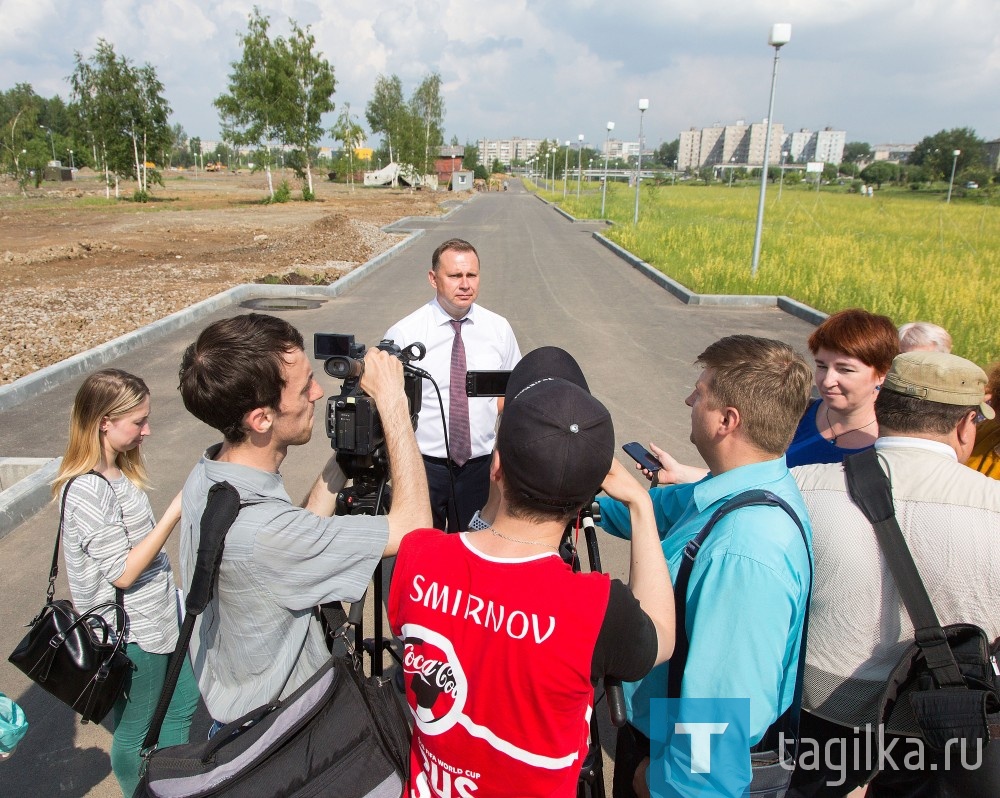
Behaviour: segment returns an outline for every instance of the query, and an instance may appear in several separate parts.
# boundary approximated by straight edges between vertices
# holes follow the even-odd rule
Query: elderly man
[[[696,765],[695,742],[678,728],[655,740],[654,732],[664,715],[654,715],[652,700],[667,698],[672,668],[679,668],[677,655],[638,683],[625,685],[629,724],[619,732],[614,779],[614,796],[653,794],[659,796],[740,795],[751,780],[750,750],[793,702],[803,623],[809,596],[810,556],[805,509],[783,456],[808,401],[812,373],[803,358],[783,342],[740,334],[714,342],[697,359],[704,368],[686,402],[691,409],[691,439],[711,471],[700,482],[653,488],[650,492],[671,576],[676,581],[687,547],[726,501],[757,488],[778,495],[795,517],[780,506],[748,506],[723,516],[699,548],[685,593],[686,626],[677,629],[679,649],[682,634],[690,641],[679,692],[679,699],[743,699],[714,705],[728,755],[712,757],[710,771]],[[627,537],[631,530],[625,509],[618,501],[601,497],[602,526],[611,533]],[[749,698],[749,719],[724,713]]]
[[[445,424],[435,387],[425,378],[416,438],[424,461],[429,488],[434,527],[454,532],[467,529],[474,512],[485,505],[489,491],[489,472],[498,410],[496,398],[469,398],[466,394],[466,374],[468,370],[511,370],[520,359],[518,344],[507,320],[477,304],[481,263],[474,245],[459,238],[444,241],[433,253],[428,279],[436,294],[429,302],[391,327],[384,336],[402,347],[418,342],[426,346],[426,355],[419,365],[433,376],[441,394]]]
[[[1000,760],[993,741],[978,763],[975,751],[961,757],[935,751],[902,728],[879,729],[875,706],[893,668],[914,638],[914,629],[869,521],[849,498],[844,469],[839,465],[815,465],[793,469],[813,524],[816,568],[803,705],[803,737],[809,741],[794,778],[792,796],[841,796],[865,781],[873,767],[882,766],[869,787],[868,796],[995,796],[1000,794]],[[942,625],[962,622],[980,626],[992,641],[1000,634],[1000,549],[1000,483],[963,465],[973,448],[978,421],[996,416],[985,400],[986,375],[978,366],[958,356],[934,351],[914,351],[896,356],[874,404],[880,434],[874,446],[880,465],[889,477],[897,522]],[[880,762],[856,753],[880,749],[889,755]]]

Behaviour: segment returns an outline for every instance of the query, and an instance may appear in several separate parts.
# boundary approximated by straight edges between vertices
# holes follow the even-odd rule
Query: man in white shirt
[[[436,297],[391,327],[384,336],[402,347],[422,342],[427,354],[417,365],[432,375],[440,391],[441,405],[431,380],[423,380],[422,402],[416,435],[427,473],[434,527],[449,531],[465,531],[474,512],[485,505],[488,496],[490,459],[494,444],[499,399],[465,396],[465,375],[468,370],[511,370],[520,359],[520,352],[511,326],[504,318],[475,303],[479,295],[480,262],[473,244],[458,238],[443,242],[434,252],[428,278]]]
[[[869,521],[849,497],[842,464],[799,467],[792,470],[812,520],[815,569],[804,684],[800,758],[788,797],[844,796],[876,770],[867,792],[870,797],[994,796],[1000,794],[1000,743],[992,742],[977,755],[974,745],[936,751],[914,732],[910,721],[893,715],[882,729],[876,706],[891,672],[914,638],[914,628]],[[986,375],[980,367],[958,356],[934,351],[913,351],[896,356],[874,404],[880,433],[874,447],[881,467],[888,474],[897,522],[942,625],[965,623],[981,626],[992,642],[1000,635],[1000,549],[1000,483],[963,465],[973,449],[977,423],[996,414],[984,398]]]

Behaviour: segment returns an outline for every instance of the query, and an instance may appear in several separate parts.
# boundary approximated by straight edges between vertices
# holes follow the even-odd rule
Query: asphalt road
[[[614,419],[618,446],[632,440],[659,443],[684,461],[699,462],[689,439],[689,412],[683,403],[699,374],[692,361],[710,343],[728,334],[745,333],[783,339],[803,352],[811,325],[774,308],[685,306],[591,237],[603,224],[571,222],[512,182],[509,192],[480,194],[444,221],[423,223],[427,233],[340,297],[318,299],[311,308],[266,309],[296,325],[310,343],[314,332],[354,333],[358,342],[375,345],[390,325],[429,299],[432,292],[426,277],[432,251],[444,239],[457,236],[472,241],[481,255],[481,304],[509,318],[523,353],[543,345],[558,345],[575,354],[595,395],[607,405]],[[107,726],[81,725],[73,714],[24,677],[4,659],[0,665],[0,689],[19,702],[27,713],[31,729],[12,758],[0,762],[0,795],[110,798],[119,794],[109,766],[110,731]],[[214,313],[108,364],[142,375],[152,390],[152,435],[144,450],[155,489],[150,496],[158,514],[180,488],[201,452],[219,436],[186,413],[175,387],[182,350],[208,322],[247,310],[236,306]],[[0,651],[10,652],[24,634],[23,626],[44,603],[46,578],[58,520],[57,508],[51,504],[0,541],[4,599],[0,608]],[[70,405],[82,378],[76,377],[16,407],[0,411],[3,456],[56,457],[64,451]],[[281,469],[293,500],[302,498],[330,452],[319,405],[312,441],[292,451]],[[628,549],[622,542],[601,536],[603,568],[625,578]],[[601,737],[605,750],[613,750],[613,735],[602,704],[597,711],[604,721]],[[317,369],[328,393],[337,393],[340,384]],[[207,714],[200,712],[191,735],[207,731]],[[69,597],[65,579],[61,573],[56,597]],[[171,539],[166,549],[176,564],[177,543]]]

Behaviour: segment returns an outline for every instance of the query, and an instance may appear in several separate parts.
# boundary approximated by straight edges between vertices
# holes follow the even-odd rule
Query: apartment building
[[[764,161],[767,122],[747,124],[741,119],[734,124],[728,125],[719,124],[703,128],[692,128],[679,134],[678,168],[682,170],[696,170],[707,165],[720,165],[761,166]],[[772,127],[772,136],[769,163],[775,164],[780,161],[781,145],[784,138],[783,124],[775,123]]]
[[[535,155],[544,139],[533,139],[514,137],[510,139],[495,140],[482,138],[477,141],[478,153],[477,163],[482,165],[489,169],[495,161],[499,161],[506,167],[510,167],[513,160],[523,162]]]

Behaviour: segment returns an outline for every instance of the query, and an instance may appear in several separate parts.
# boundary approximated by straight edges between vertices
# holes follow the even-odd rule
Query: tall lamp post
[[[642,133],[644,112],[649,108],[649,100],[644,98],[639,100],[638,105],[640,112],[640,119],[638,149],[636,178],[635,185],[635,195],[634,224],[637,225],[639,216],[640,190],[641,176],[641,163],[643,135]]]
[[[606,127],[605,159],[604,160],[604,176],[602,188],[601,218],[603,219],[605,214],[606,193],[608,174],[609,142],[610,132],[614,130],[615,125],[613,121],[608,121]]]
[[[957,159],[961,154],[961,150],[955,149],[953,152],[953,164],[950,177],[949,186],[946,203],[950,203],[957,164]]]
[[[54,144],[54,139],[52,135],[51,129],[46,127],[42,125],[38,125],[40,129],[46,130],[48,136],[52,147],[52,160],[55,161],[56,160],[56,156]]]
[[[768,40],[769,45],[775,50],[773,62],[769,106],[767,121],[759,200],[752,260],[752,277],[756,276],[758,267],[765,200],[768,165],[772,128],[776,74],[780,48],[791,40],[791,25],[787,23],[777,23],[772,26]]]
[[[578,172],[577,195],[578,200],[580,196],[580,188],[582,181],[582,149],[584,138],[584,134],[578,134]]]
[[[565,151],[563,183],[563,198],[566,199],[567,193],[567,184],[568,162],[568,155],[571,142],[566,139],[565,146]]]
[[[785,169],[785,161],[788,155],[788,151],[782,151],[781,156],[782,156],[781,163],[779,182],[779,192],[778,199],[781,199],[783,184],[783,177]]]

